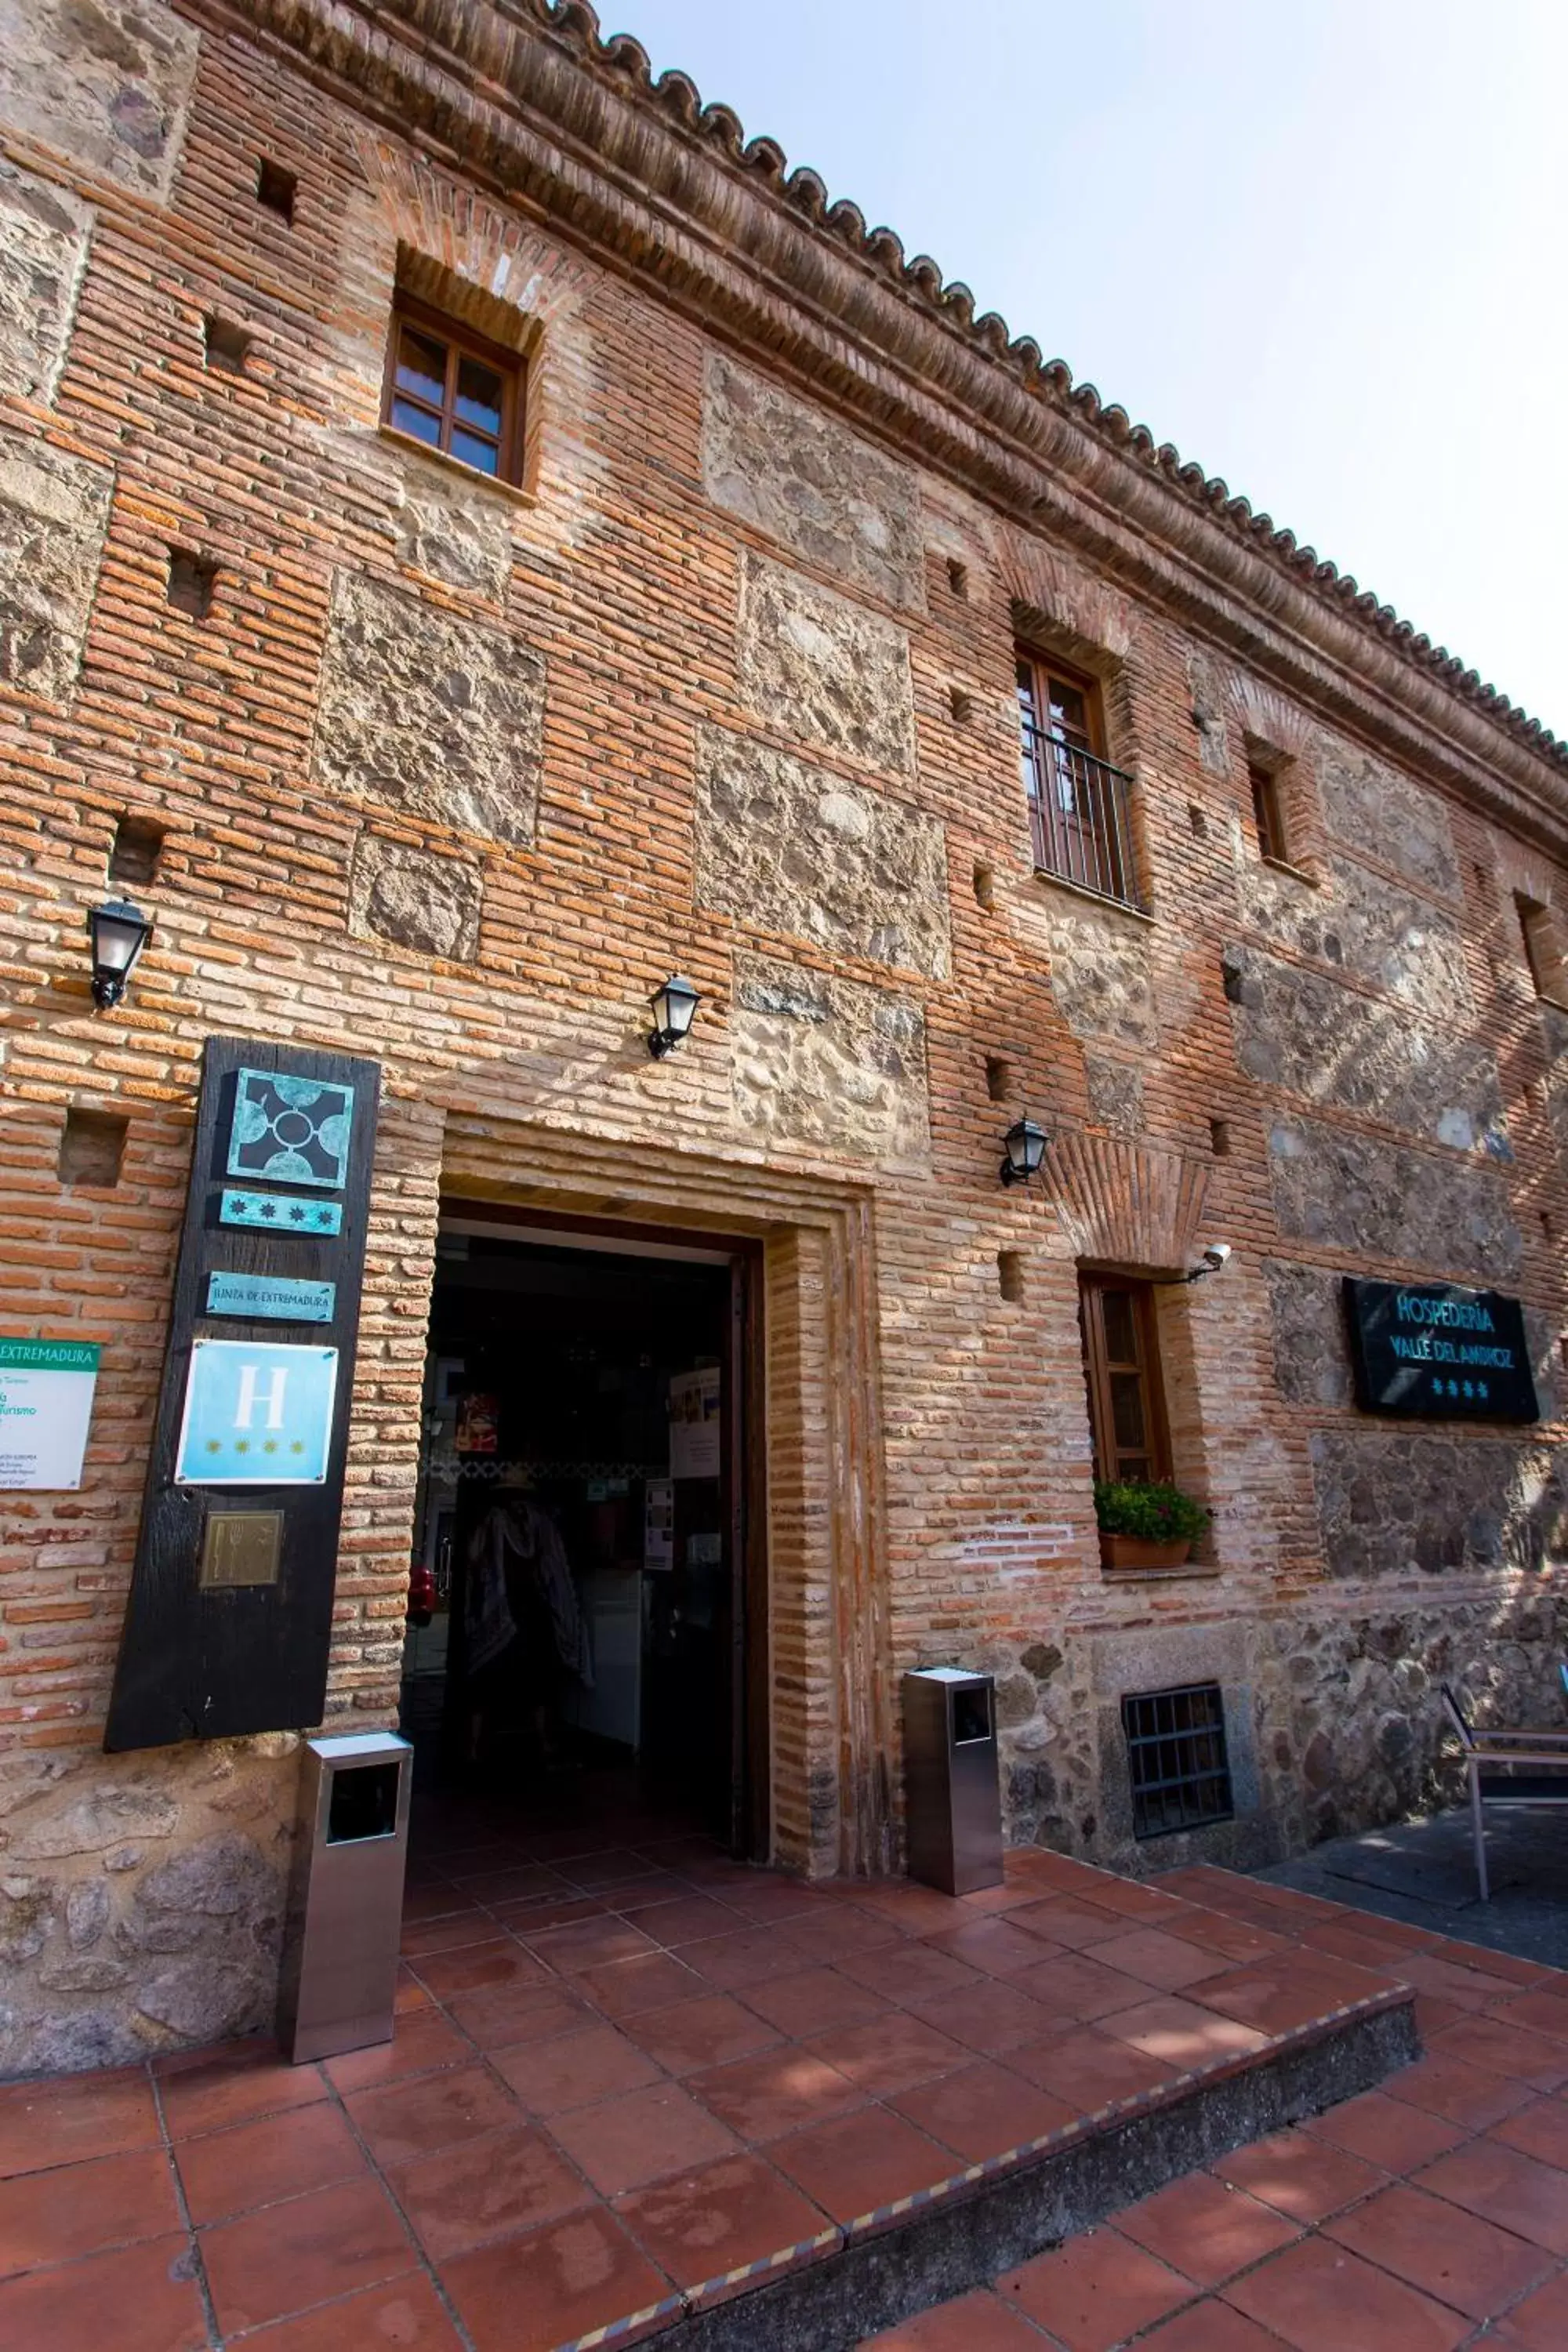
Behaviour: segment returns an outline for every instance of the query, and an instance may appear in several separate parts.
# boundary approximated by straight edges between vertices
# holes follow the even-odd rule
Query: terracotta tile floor
[[[884,2352],[1446,2352],[1471,2345],[1495,2352],[1568,2352],[1568,1978],[1548,1970],[1259,1882],[1198,1869],[1169,1874],[1155,1891],[1216,1912],[1265,1939],[1264,1952],[1294,1951],[1302,1969],[1292,1985],[1310,1990],[1319,1958],[1352,1959],[1381,1978],[1414,1981],[1426,2055],[1375,2090],[1280,2135],[1237,2150],[994,2282],[870,2340]],[[1289,2014],[1289,1999],[1247,1990],[1268,1961],[1238,1971],[1219,2005],[1225,2014],[1268,2019]],[[1190,1980],[1184,1996],[1203,2003],[1206,1981]],[[1169,1934],[1205,1942],[1194,1927],[1170,1924]],[[1116,1962],[1110,1940],[1089,1950]]]
[[[391,2045],[293,2070],[259,2042],[100,2075],[0,2088],[0,2344],[22,2352],[182,2352],[254,2342],[261,2352],[550,2352],[613,2325],[617,2346],[887,2222],[886,2208],[1092,2120],[1112,2103],[1156,2099],[1191,2070],[1244,2067],[1330,2011],[1387,1999],[1418,1968],[1428,2054],[1386,2086],[1271,2143],[1242,2150],[1008,2277],[881,2340],[927,2347],[1050,2345],[1093,2352],[1132,2339],[1168,2352],[1405,2352],[1484,2339],[1501,2352],[1568,2347],[1568,1986],[1562,1978],[1277,1888],[1201,1870],[1139,1886],[1033,1849],[1010,1856],[1006,1885],[959,1903],[904,1884],[805,1886],[737,1867],[696,1836],[652,1841],[634,1820],[609,1830],[519,1836],[477,1829],[411,1865],[398,2033]]]

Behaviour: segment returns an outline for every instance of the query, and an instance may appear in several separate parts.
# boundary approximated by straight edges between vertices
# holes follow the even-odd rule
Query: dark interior
[[[416,1747],[416,1790],[442,1799],[515,1800],[520,1823],[637,1805],[731,1839],[734,1830],[740,1654],[729,1406],[731,1268],[728,1262],[454,1229],[441,1234],[427,1356],[418,1523],[400,1725]]]

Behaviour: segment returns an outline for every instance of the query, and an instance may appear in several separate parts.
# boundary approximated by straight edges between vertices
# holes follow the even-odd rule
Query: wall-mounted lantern
[[[1048,1139],[1045,1130],[1027,1118],[1023,1118],[1008,1129],[1004,1139],[1005,1156],[999,1171],[1002,1182],[1008,1186],[1027,1182],[1040,1169]]]
[[[110,1010],[119,1004],[124,996],[133,971],[153,931],[153,923],[132,902],[112,898],[89,910],[87,920],[92,963],[92,996],[99,1010]]]
[[[656,1058],[665,1057],[688,1035],[701,997],[693,982],[677,973],[667,980],[653,994],[650,1000],[654,1025],[647,1038],[648,1052]]]

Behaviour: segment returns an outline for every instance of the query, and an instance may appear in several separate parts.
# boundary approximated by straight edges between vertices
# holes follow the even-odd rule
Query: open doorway
[[[759,1457],[750,1434],[759,1404],[756,1261],[743,1245],[505,1220],[492,1209],[452,1204],[440,1226],[425,1384],[418,1507],[399,1720],[416,1748],[416,1787],[438,1801],[444,1819],[468,1800],[527,1833],[616,1816],[715,1837],[741,1856],[767,1859],[766,1625]]]

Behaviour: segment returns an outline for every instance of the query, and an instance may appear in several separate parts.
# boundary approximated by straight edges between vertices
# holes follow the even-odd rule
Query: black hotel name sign
[[[1540,1416],[1520,1302],[1499,1293],[1451,1285],[1403,1285],[1345,1276],[1343,1286],[1358,1404],[1367,1411],[1412,1417],[1534,1423]]]
[[[205,1046],[188,1193],[136,1557],[104,1743],[112,1751],[312,1726],[322,1718],[379,1088],[379,1066],[369,1060],[216,1036]]]

